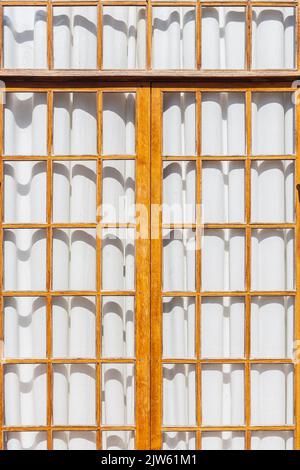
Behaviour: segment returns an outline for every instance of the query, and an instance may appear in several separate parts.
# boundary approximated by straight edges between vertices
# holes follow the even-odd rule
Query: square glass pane
[[[97,69],[97,6],[73,6],[69,7],[65,6],[53,7],[53,40],[54,68],[59,69]]]
[[[17,432],[4,432],[4,450],[47,450],[47,432],[36,432],[38,431],[21,432],[15,431]]]
[[[6,93],[5,97],[4,114],[4,154],[7,155],[35,156],[47,154],[47,97],[46,93]]]
[[[46,358],[46,299],[42,297],[4,297],[4,358]]]
[[[47,68],[47,10],[45,6],[9,6],[4,8],[3,17],[3,58],[4,68],[13,69],[43,69]]]
[[[254,7],[252,10],[252,68],[257,69],[293,69],[295,66],[295,53],[296,43],[295,32],[296,34],[295,25],[296,20],[295,13],[295,8],[289,7],[275,7],[273,6],[269,8],[265,7]]]
[[[84,291],[95,290],[96,284],[96,229],[53,229],[53,267],[52,271],[53,275],[53,290],[76,290]]]
[[[135,229],[115,228],[110,228],[102,230],[102,286],[103,290],[112,291],[123,291],[134,290],[135,286]]]
[[[231,7],[206,7],[202,8],[202,37],[201,41],[202,47],[202,69],[245,69],[246,33],[246,8],[242,7]]]
[[[102,450],[135,450],[135,435],[134,431],[123,431],[116,430],[112,431],[102,431]]]
[[[102,223],[134,223],[135,217],[135,160],[127,160],[103,160],[102,167]]]
[[[202,161],[202,207],[201,205],[203,219],[205,223],[242,223],[244,219],[245,201],[244,203],[245,185],[245,177],[244,162],[224,161]]]
[[[68,222],[78,222],[87,223],[96,221],[96,185],[97,173],[95,161],[85,161],[54,161],[53,166],[53,222],[67,223]]]
[[[265,297],[252,297],[251,310],[251,356],[254,358],[288,358],[292,359],[293,355],[294,327],[294,299],[290,297],[269,296]]]
[[[195,265],[196,248],[195,239],[195,231],[191,229],[172,229],[174,230],[164,229],[163,232],[163,287],[164,291],[195,291],[195,274],[196,276]]]
[[[202,93],[202,132],[202,154],[219,156],[226,155],[232,156],[245,154],[245,144],[246,140],[245,125],[245,95],[242,93],[229,92],[231,93],[224,92],[212,93]]]
[[[195,358],[195,297],[163,297],[163,357],[168,358]]]
[[[279,92],[261,93],[257,92],[252,94],[252,155],[289,155],[294,153],[295,138],[294,134],[295,124],[295,113],[293,99],[293,95],[290,93]]]
[[[245,321],[244,317],[245,313],[244,299],[240,297],[203,297],[201,307],[201,356],[204,358],[240,358],[244,357],[244,329]]]
[[[103,6],[103,69],[145,69],[146,65],[146,8],[137,6]]]
[[[96,93],[77,92],[75,93],[60,93],[54,93],[53,126],[53,149],[54,155],[95,155],[97,152],[97,122],[96,99]]]
[[[294,161],[277,160],[268,161],[254,161],[251,165],[251,219],[253,222],[266,223],[281,223],[294,221]]]
[[[196,64],[195,60],[196,54],[196,7],[179,7],[170,6],[166,7],[152,7],[152,63],[153,69],[194,69]]]
[[[163,364],[163,425],[170,426],[191,426],[196,424],[196,367],[192,364]]]
[[[135,300],[133,296],[102,296],[102,356],[115,358],[119,357],[134,357],[135,353]]]
[[[73,297],[53,297],[52,302],[52,317],[53,357],[64,358],[95,358],[96,328],[96,309],[94,297],[87,297],[75,296]]]
[[[173,161],[163,161],[163,223],[172,224],[195,223],[196,205],[196,162],[192,161],[187,162]]]
[[[236,425],[244,425],[244,367],[240,364],[206,364],[202,366],[202,421],[203,425],[223,426]]]
[[[107,425],[134,425],[135,421],[135,368],[133,364],[128,364],[124,363],[120,364],[114,363],[113,364],[105,363],[102,367],[102,424]]]
[[[163,445],[162,450],[196,450],[196,432],[179,432],[163,432]]]
[[[46,223],[46,162],[14,161],[10,162],[6,161],[3,166],[4,178],[4,221],[7,223]]]
[[[265,291],[277,291],[292,290],[294,287],[294,229],[253,229],[252,233],[251,254],[252,252],[251,263],[251,284],[252,290]]]
[[[251,366],[251,424],[259,426],[270,426],[289,425],[293,424],[294,420],[293,385],[294,377],[293,366],[289,364],[259,364]]]
[[[196,100],[195,93],[187,92],[175,93],[177,92],[167,93],[167,92],[163,94],[163,155],[188,156],[188,155],[192,156],[196,155]]]
[[[5,229],[4,234],[4,289],[14,291],[43,291],[46,287],[46,229]]]
[[[136,122],[136,97],[135,93],[108,93],[106,92],[102,94],[103,100],[103,120],[102,153],[105,155],[135,155]]]
[[[245,450],[245,434],[242,432],[233,431],[235,432],[227,431],[221,432],[202,432],[202,440],[201,449],[204,450]]]
[[[54,425],[94,425],[96,418],[96,376],[94,364],[53,364],[53,421]]]
[[[244,290],[245,269],[245,235],[243,230],[235,229],[205,229],[202,241],[202,290],[207,291],[240,291]]]
[[[251,450],[293,450],[294,446],[294,433],[290,431],[253,431],[251,434]]]
[[[53,432],[53,450],[96,450],[96,431],[59,431],[57,432]]]
[[[6,426],[39,426],[46,425],[47,395],[47,366],[44,364],[12,364],[4,366],[4,422]]]

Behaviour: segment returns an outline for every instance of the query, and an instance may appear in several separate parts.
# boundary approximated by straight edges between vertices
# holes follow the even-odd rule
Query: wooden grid
[[[300,340],[299,289],[300,285],[299,256],[300,252],[299,231],[299,197],[297,188],[300,174],[299,156],[300,144],[297,132],[295,154],[278,156],[266,155],[251,155],[251,96],[253,92],[293,92],[293,87],[268,85],[264,87],[257,85],[230,88],[225,85],[220,87],[208,86],[198,87],[191,85],[174,86],[162,84],[153,87],[152,100],[152,159],[151,176],[152,174],[151,202],[158,205],[162,203],[162,166],[164,161],[196,161],[197,182],[196,191],[196,203],[201,204],[201,166],[203,161],[245,161],[245,223],[235,224],[203,224],[200,210],[196,215],[196,224],[177,224],[181,228],[193,228],[196,233],[196,292],[164,292],[162,286],[163,255],[162,250],[162,228],[175,228],[174,224],[162,224],[162,213],[153,214],[152,228],[160,237],[151,240],[151,267],[152,271],[151,286],[152,292],[151,311],[152,337],[151,354],[152,363],[151,402],[151,444],[153,449],[160,449],[162,445],[162,431],[194,431],[196,435],[197,448],[201,450],[201,435],[203,431],[243,431],[245,438],[245,449],[251,449],[251,432],[258,430],[294,430],[294,447],[300,449],[300,371],[298,362],[294,366],[294,426],[251,426],[250,375],[251,364],[293,364],[293,359],[252,359],[250,355],[250,332],[251,298],[258,296],[292,296],[295,300],[295,321],[294,340]],[[201,92],[232,92],[243,92],[245,96],[246,150],[246,156],[201,156]],[[274,224],[264,223],[251,223],[251,162],[258,160],[272,161],[278,159],[295,160],[295,222]],[[233,291],[207,292],[201,290],[201,232],[202,228],[239,228],[245,232],[245,291]],[[297,262],[295,268],[295,291],[251,291],[251,231],[255,228],[293,228],[295,237],[295,258]],[[245,349],[244,357],[236,359],[217,358],[213,359],[202,359],[200,342],[201,334],[201,299],[207,297],[233,297],[243,297],[245,308],[245,329],[244,333]],[[241,364],[244,368],[244,407],[245,423],[241,426],[202,426],[201,409],[201,369],[203,364],[226,364]],[[195,92],[196,104],[196,120],[197,156],[162,156],[162,105],[164,92],[185,92]],[[163,364],[194,364],[196,368],[196,426],[164,426],[162,421],[163,401],[162,368]],[[195,346],[195,359],[164,359],[162,353],[162,298],[177,297],[194,297],[196,301]],[[300,118],[299,103],[296,112],[296,129]]]
[[[70,76],[74,77],[91,76],[120,76],[120,70],[103,69],[103,40],[102,36],[103,24],[103,7],[108,6],[144,6],[146,13],[146,69],[126,69],[122,70],[122,75],[141,76],[147,77],[158,76],[192,76],[197,77],[204,76],[219,76],[223,77],[246,76],[296,76],[300,69],[300,57],[298,44],[300,35],[299,6],[299,0],[280,1],[238,0],[227,0],[213,1],[197,0],[193,1],[143,0],[44,0],[38,1],[30,0],[0,0],[0,76],[34,75],[39,76]],[[53,32],[53,8],[61,6],[96,6],[98,10],[97,41],[97,66],[94,70],[70,69],[64,70],[54,69]],[[14,69],[3,69],[3,8],[10,6],[39,6],[47,8],[47,68],[26,70]],[[203,7],[245,7],[245,38],[246,42],[245,65],[243,69],[239,70],[222,69],[210,70],[203,69],[201,65],[201,20]],[[196,53],[194,69],[162,70],[152,68],[152,8],[165,6],[184,7],[194,7],[196,12],[195,16],[196,34]],[[254,7],[295,7],[295,67],[291,69],[253,69],[251,64],[252,24],[252,12]]]
[[[150,275],[149,263],[150,255],[150,244],[149,237],[135,239],[135,265],[140,268],[135,270],[135,291],[108,291],[101,290],[101,237],[96,238],[96,291],[53,291],[52,284],[53,228],[94,228],[99,231],[106,227],[132,226],[139,232],[141,221],[137,218],[135,224],[104,224],[101,220],[101,213],[97,210],[97,219],[94,224],[74,223],[52,224],[52,206],[53,186],[52,181],[54,161],[93,160],[97,165],[97,208],[101,202],[102,172],[102,161],[116,159],[121,160],[128,159],[135,160],[136,190],[136,203],[149,205],[150,155],[150,122],[149,113],[150,89],[145,87],[119,86],[111,87],[91,87],[87,90],[82,88],[27,88],[21,87],[7,88],[6,92],[22,92],[26,91],[47,93],[47,156],[28,157],[4,155],[3,142],[3,108],[0,114],[0,135],[1,157],[0,161],[1,181],[3,181],[3,165],[5,161],[27,160],[28,161],[47,161],[47,220],[45,224],[3,224],[3,188],[0,195],[1,220],[0,236],[2,244],[4,229],[23,228],[44,228],[47,232],[47,253],[46,290],[41,292],[29,291],[4,291],[3,280],[3,251],[0,249],[1,289],[1,307],[0,338],[3,339],[3,297],[28,296],[42,296],[47,300],[46,347],[46,358],[29,359],[5,359],[1,350],[0,369],[0,449],[4,448],[4,431],[47,431],[48,450],[53,448],[53,431],[70,430],[96,431],[97,438],[96,442],[98,450],[102,448],[101,430],[135,430],[135,444],[137,448],[148,448],[150,440],[149,413],[150,400],[149,387],[149,335],[143,333],[150,330],[150,320],[149,309],[150,293],[148,288]],[[53,155],[53,93],[85,92],[94,92],[97,100],[97,155],[87,156]],[[96,301],[96,356],[92,358],[53,358],[52,349],[52,299],[57,296],[93,296]],[[94,426],[53,426],[53,384],[53,364],[69,364],[94,364],[96,368],[96,421]],[[6,364],[47,364],[47,424],[43,426],[6,426],[4,418],[4,368]],[[102,363],[135,363],[135,426],[110,426],[101,424],[101,367]],[[136,155],[102,155],[102,97],[105,92],[115,93],[132,92],[136,93]],[[101,298],[108,295],[125,296],[131,295],[135,297],[135,359],[101,357]]]

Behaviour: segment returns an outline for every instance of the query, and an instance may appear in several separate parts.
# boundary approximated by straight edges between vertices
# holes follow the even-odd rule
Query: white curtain
[[[135,448],[134,435],[134,431],[102,431],[102,450],[132,450]]]
[[[53,433],[53,450],[96,450],[96,432],[92,431],[59,431]]]
[[[240,358],[244,357],[244,326],[245,322],[244,317],[244,299],[239,297],[203,297],[201,307],[201,354],[203,358]]]
[[[294,106],[291,93],[253,93],[252,98],[252,155],[288,155],[294,153],[294,122],[295,118],[294,113]]]
[[[34,432],[30,431],[28,432],[10,432],[4,433],[4,450],[47,450],[47,432]]]
[[[19,155],[24,156],[47,155],[47,97],[45,93],[6,93],[5,98],[6,98],[4,114],[4,151],[5,155]]]
[[[46,7],[40,6],[11,6],[4,7],[3,26],[4,57],[3,60],[5,68],[21,68],[42,69],[47,68],[47,11]]]
[[[163,432],[163,445],[162,450],[196,450],[196,436],[194,432]]]
[[[103,69],[146,69],[146,8],[137,6],[103,6]]]
[[[135,346],[135,326],[134,303],[134,297],[130,296],[104,296],[102,299],[102,353],[103,357],[113,357],[118,358],[134,357],[135,353],[134,344]]]
[[[84,6],[60,7],[57,6],[53,8],[53,38],[54,60],[54,68],[61,69],[93,69],[97,68],[97,6]]]
[[[245,96],[241,93],[212,93],[202,93],[202,134],[202,155],[214,155],[218,156],[227,155],[245,155]]]
[[[235,431],[234,432],[226,431],[221,432],[203,432],[202,435],[202,447],[201,445],[202,450],[245,450],[245,438],[244,433]]]
[[[168,224],[195,223],[196,209],[196,166],[195,162],[165,161],[163,165],[163,222]]]
[[[291,69],[295,67],[295,8],[291,7],[271,7],[267,8],[265,7],[254,7],[252,11],[252,68],[257,69]]]
[[[135,154],[135,93],[109,93],[105,92],[103,95],[103,134],[102,153],[105,155],[110,155]]]
[[[195,60],[196,42],[196,32],[195,7],[167,7],[152,7],[152,65],[154,69],[194,69],[196,64]]]
[[[279,431],[275,432],[261,431],[251,432],[251,450],[293,450],[294,444],[293,433],[288,431]]]
[[[195,298],[191,297],[164,297],[163,302],[163,356],[170,358],[195,358],[195,337],[196,333],[195,328]]]
[[[207,69],[245,69],[246,31],[246,9],[243,7],[204,7],[202,10],[202,68]]]

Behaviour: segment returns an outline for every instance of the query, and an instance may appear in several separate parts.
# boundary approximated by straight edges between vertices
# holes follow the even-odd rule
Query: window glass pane
[[[207,69],[245,69],[246,34],[246,9],[243,7],[206,7],[202,9],[202,68]]]
[[[72,6],[70,7],[53,7],[53,38],[54,60],[54,68],[63,69],[93,69],[97,68],[97,6],[82,6],[76,7]]]
[[[192,432],[163,432],[163,450],[196,450],[196,433]]]
[[[103,93],[103,146],[102,153],[109,155],[120,155],[128,154],[133,155],[135,152],[135,113],[136,101],[134,93]]]
[[[243,93],[223,93],[202,93],[202,136],[201,140],[202,144],[202,155],[245,155],[245,97]]]
[[[19,155],[23,156],[32,155],[47,155],[47,97],[46,93],[6,93],[6,99],[4,111],[4,155]]]
[[[196,34],[195,7],[172,7],[152,7],[152,64],[154,69],[195,69]]]
[[[54,297],[52,300],[52,317],[53,357],[64,358],[91,358],[95,357],[96,329],[96,309],[94,297],[87,297],[76,296],[72,297]]]
[[[254,7],[252,10],[252,68],[257,69],[290,69],[295,67],[295,9],[291,7],[275,7],[273,6],[268,8],[264,7]]]
[[[96,186],[97,174],[95,161],[85,161],[54,161],[53,166],[53,222],[59,222],[63,223],[70,222],[78,222],[87,223],[96,221]]]
[[[39,432],[35,431],[29,432],[21,432],[15,431],[17,432],[4,432],[4,450],[47,450],[47,432]]]
[[[96,431],[59,431],[53,433],[53,450],[96,450]]]
[[[165,297],[163,300],[163,357],[170,358],[193,358],[195,355],[195,297]]]
[[[293,99],[290,93],[271,92],[269,93],[252,93],[252,155],[288,155],[294,153],[294,119],[295,121]]]
[[[116,430],[112,431],[102,431],[102,450],[134,450],[135,446],[135,442],[134,431],[121,431]]]
[[[201,450],[245,450],[245,436],[243,432],[236,432],[224,431],[222,432],[202,432],[202,443]]]
[[[53,147],[55,155],[93,155],[97,153],[97,123],[96,100],[96,93],[81,93],[54,93],[54,111],[53,134]]]
[[[4,234],[4,290],[31,291],[40,291],[45,290],[46,286],[46,230],[42,229],[5,229]]]
[[[185,93],[187,92],[177,93],[164,93],[163,98],[163,155],[175,155],[179,156],[184,155],[190,155],[192,156],[196,154],[196,108],[195,93]]]
[[[3,26],[3,56],[4,68],[24,68],[40,69],[47,68],[47,9],[43,6],[18,6],[12,7],[4,7]]]
[[[251,450],[292,450],[294,447],[294,437],[293,432],[287,431],[253,431],[251,434]]]
[[[95,424],[95,406],[96,400],[95,393],[96,389],[95,370],[95,365],[91,364],[53,364],[53,423],[56,425],[91,425]]]
[[[103,6],[103,69],[145,69],[146,65],[146,8],[134,6]]]
[[[6,297],[4,300],[4,357],[9,358],[42,358],[46,357],[46,299],[42,297]]]
[[[6,162],[4,164],[4,221],[10,223],[45,223],[46,219],[46,162],[32,162],[28,161],[20,162]]]

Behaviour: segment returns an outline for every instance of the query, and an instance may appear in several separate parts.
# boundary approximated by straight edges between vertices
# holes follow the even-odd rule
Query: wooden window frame
[[[5,161],[45,161],[47,165],[47,195],[46,224],[24,223],[3,223],[3,184],[1,185],[0,204],[0,242],[3,247],[3,231],[7,229],[42,228],[47,231],[46,268],[46,291],[5,291],[3,283],[3,249],[0,250],[0,285],[1,307],[0,332],[1,343],[3,346],[3,313],[4,299],[8,297],[32,296],[43,296],[46,300],[46,358],[36,359],[11,359],[3,358],[3,348],[1,348],[0,369],[0,449],[4,448],[4,433],[12,431],[45,431],[47,435],[47,446],[50,451],[53,447],[53,431],[96,431],[96,449],[102,448],[101,431],[116,430],[135,430],[135,444],[137,448],[147,448],[150,444],[149,408],[150,404],[149,378],[150,370],[150,293],[148,287],[150,283],[150,242],[149,237],[137,238],[135,242],[135,291],[117,291],[109,292],[101,289],[101,237],[96,237],[96,291],[53,291],[52,286],[52,258],[53,254],[52,235],[53,228],[93,228],[97,231],[107,227],[134,227],[138,233],[142,221],[137,218],[135,224],[102,223],[99,209],[95,223],[52,223],[53,161],[95,161],[97,165],[97,208],[101,203],[102,173],[102,162],[110,160],[136,160],[136,203],[149,206],[150,188],[150,119],[149,114],[150,88],[122,83],[111,86],[92,86],[88,88],[64,86],[52,87],[47,86],[31,87],[14,86],[6,88],[5,92],[43,92],[47,94],[47,156],[14,156],[4,155],[3,120],[3,104],[0,111],[0,178],[3,183],[3,165]],[[53,93],[94,92],[97,97],[97,156],[53,155]],[[77,359],[63,358],[53,358],[52,349],[52,298],[59,296],[93,296],[96,301],[96,354],[94,358]],[[53,424],[53,364],[94,364],[96,368],[96,421],[94,426],[58,426]],[[4,368],[6,364],[46,364],[47,370],[47,424],[43,426],[6,426],[4,420]],[[136,155],[102,155],[102,94],[107,92],[112,93],[136,92]],[[103,358],[101,354],[101,299],[108,295],[133,295],[135,299],[135,358]],[[135,425],[130,426],[101,425],[101,365],[105,363],[130,363],[135,365]]]
[[[196,86],[192,84],[169,85],[164,83],[155,84],[152,91],[152,111],[151,188],[151,203],[160,205],[162,201],[162,161],[195,161],[197,174],[196,203],[201,205],[201,161],[243,161],[245,165],[245,222],[238,224],[225,223],[215,224],[201,222],[201,211],[197,211],[195,224],[180,224],[180,228],[194,228],[196,232],[196,288],[194,292],[164,292],[162,286],[162,228],[174,228],[174,224],[163,224],[161,212],[153,217],[151,227],[159,237],[151,240],[151,375],[151,449],[162,449],[162,432],[196,431],[196,448],[201,450],[201,435],[203,431],[243,431],[245,435],[245,449],[251,449],[251,431],[294,431],[294,449],[300,449],[300,364],[292,359],[252,359],[250,353],[250,334],[251,298],[259,295],[268,296],[293,296],[295,300],[294,315],[294,341],[300,341],[300,243],[299,231],[300,227],[299,203],[300,161],[299,163],[300,143],[299,133],[295,131],[295,153],[291,155],[272,156],[268,155],[252,156],[251,115],[251,94],[255,92],[271,93],[276,92],[290,92],[297,91],[292,84],[278,83],[265,85],[240,83],[229,87],[227,82],[214,85],[208,82]],[[201,135],[201,92],[245,92],[246,156],[202,156],[200,143]],[[245,230],[245,291],[222,291],[206,292],[201,290],[201,232],[203,228],[237,228]],[[251,223],[251,162],[259,160],[271,161],[279,160],[293,160],[295,164],[295,181],[294,196],[295,223]],[[251,230],[256,228],[293,228],[295,237],[294,248],[295,289],[291,291],[251,291]],[[243,297],[245,302],[245,329],[244,333],[245,349],[244,359],[205,359],[201,357],[200,341],[201,335],[201,297]],[[252,364],[294,364],[294,425],[278,426],[251,426],[250,373]],[[241,426],[203,426],[201,420],[201,364],[225,364],[242,364],[244,368],[244,402],[245,424]],[[196,96],[196,156],[162,156],[162,97],[164,92],[194,92]],[[162,353],[162,297],[184,297],[190,296],[196,298],[196,317],[195,328],[196,336],[195,349],[195,359],[164,359]],[[196,426],[163,426],[162,417],[163,399],[162,364],[196,364]],[[297,103],[295,111],[295,129],[300,125],[300,104]]]
[[[228,77],[275,77],[298,76],[300,69],[300,15],[299,10],[300,0],[264,0],[224,0],[216,1],[194,0],[180,1],[154,0],[19,0],[0,0],[0,76],[32,76],[45,77],[49,76],[62,77],[121,77],[119,75],[135,77],[207,77],[211,76]],[[203,7],[219,7],[242,6],[246,7],[246,23],[245,28],[246,34],[245,68],[236,70],[224,69],[201,69],[201,12]],[[70,69],[62,70],[53,68],[53,8],[60,6],[74,7],[79,6],[96,6],[98,10],[97,16],[98,20],[97,37],[97,68],[92,70],[84,69]],[[156,70],[152,68],[152,8],[165,6],[184,7],[196,7],[196,46],[195,69]],[[39,6],[47,8],[47,69],[4,69],[3,64],[3,7]],[[141,70],[135,69],[117,69],[111,70],[102,67],[103,56],[103,42],[102,38],[103,24],[103,9],[106,6],[144,6],[146,10],[146,68]],[[295,7],[295,35],[296,39],[295,56],[295,69],[252,69],[251,63],[252,27],[252,11],[253,7]]]

